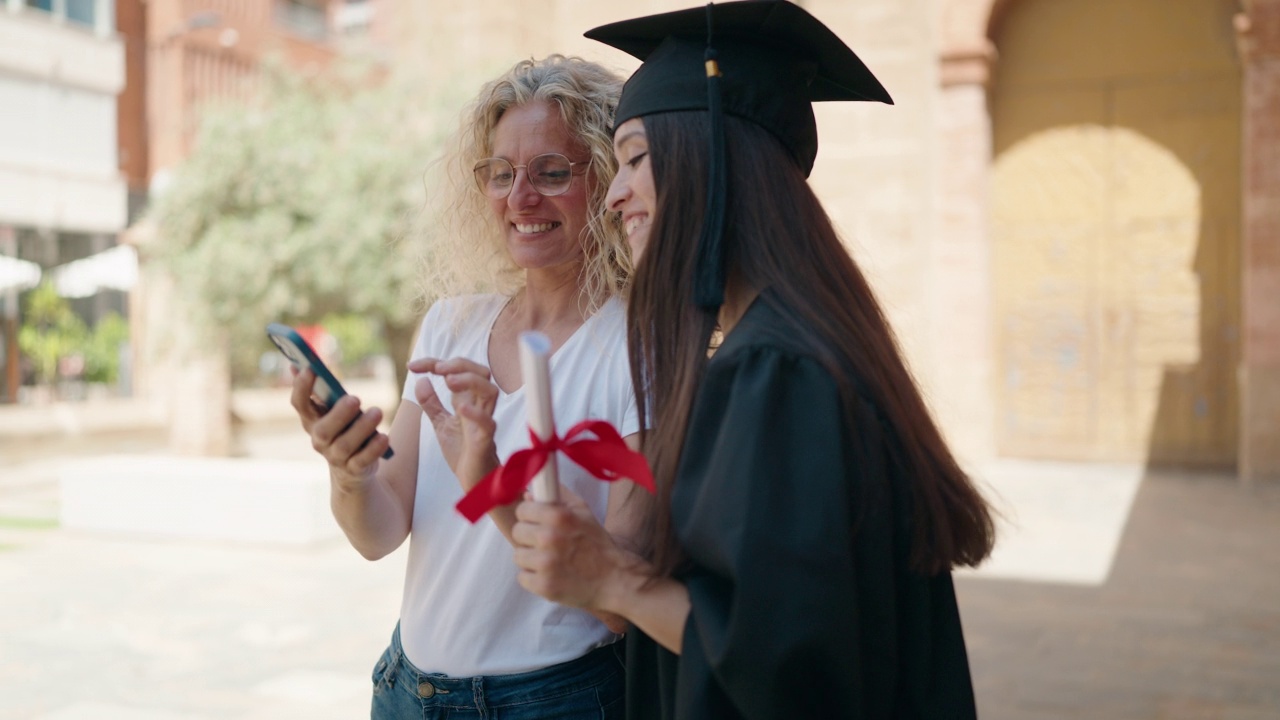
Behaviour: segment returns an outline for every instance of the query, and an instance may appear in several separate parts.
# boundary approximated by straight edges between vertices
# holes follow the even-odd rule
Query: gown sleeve
[[[862,650],[881,646],[890,654],[877,662],[893,666],[893,643],[874,639],[894,635],[891,532],[873,532],[868,539],[883,546],[857,549],[853,540],[855,485],[849,477],[851,464],[863,465],[857,472],[883,475],[883,471],[849,446],[849,424],[865,414],[847,414],[832,377],[815,360],[765,347],[736,352],[730,362],[711,362],[691,418],[672,503],[674,528],[690,563],[679,576],[688,585],[692,608],[685,627],[676,685],[676,718],[878,717],[863,686],[877,680],[877,668],[860,667]],[[859,598],[861,555],[870,558],[883,594],[864,612],[867,598]],[[857,513],[868,529],[889,526],[882,519]]]

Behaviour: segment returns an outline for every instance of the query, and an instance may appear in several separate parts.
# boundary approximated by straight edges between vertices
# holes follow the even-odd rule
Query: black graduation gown
[[[673,525],[690,564],[678,578],[688,585],[692,606],[678,658],[633,627],[627,638],[627,717],[706,720],[718,718],[972,718],[976,716],[969,667],[950,573],[927,577],[907,571],[910,501],[905,479],[894,468],[895,443],[869,402],[842,403],[833,380],[766,292],[753,304],[710,361],[692,413],[672,502]]]

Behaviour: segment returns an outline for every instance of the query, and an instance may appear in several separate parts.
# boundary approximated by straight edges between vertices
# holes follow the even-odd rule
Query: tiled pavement
[[[964,577],[957,581],[981,717],[990,720],[1043,720],[1064,718],[1218,720],[1280,720],[1280,485],[1244,488],[1234,478],[1151,471],[1141,481],[1108,578],[1100,585],[1071,585]],[[1068,548],[1074,539],[1064,536],[1061,540]]]
[[[58,496],[56,480],[61,457],[81,463],[107,453],[163,453],[162,432],[72,438],[34,452],[29,440],[18,453],[0,443],[0,720],[342,720],[369,716],[369,673],[389,637],[397,616],[404,559],[403,549],[376,563],[365,561],[340,538],[305,546],[148,539],[70,531],[56,527]],[[310,452],[306,437],[293,425],[272,424],[242,438],[250,457],[299,458]]]
[[[339,539],[305,548],[184,541],[150,541],[73,532],[50,526],[57,509],[55,466],[59,455],[154,450],[157,437],[77,438],[73,447],[24,443],[22,453],[0,447],[0,720],[201,720],[290,718],[354,718],[367,716],[368,672],[395,620],[404,553],[373,564],[363,561]],[[981,716],[987,720],[1045,720],[1050,718],[1280,720],[1280,484],[1244,489],[1233,478],[1059,464],[1005,463],[988,473],[1016,526],[989,571],[957,578]],[[274,427],[248,436],[248,454],[277,457],[309,452],[294,428]]]

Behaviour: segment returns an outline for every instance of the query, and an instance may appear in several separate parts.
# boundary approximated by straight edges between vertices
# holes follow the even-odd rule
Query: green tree
[[[75,314],[67,300],[59,295],[51,282],[45,281],[29,293],[23,304],[25,317],[18,334],[19,349],[33,362],[38,382],[51,386],[56,386],[58,364],[61,359],[81,352],[88,342],[89,332],[83,321]]]
[[[349,68],[320,77],[303,77],[278,65],[267,65],[251,101],[207,108],[193,152],[151,208],[156,237],[147,251],[175,280],[182,321],[216,339],[209,346],[256,354],[268,348],[263,329],[268,322],[313,323],[332,313],[363,315],[380,328],[401,375],[425,295],[419,284],[421,247],[405,239],[414,214],[425,207],[423,177],[443,135],[437,129],[441,100],[407,81]]]
[[[386,343],[376,332],[376,328],[362,316],[351,314],[334,314],[324,317],[320,324],[336,339],[341,355],[341,363],[351,370],[356,369],[359,364],[376,355],[387,353]]]
[[[88,337],[84,348],[85,362],[84,376],[86,381],[99,383],[114,384],[119,378],[121,352],[130,339],[128,322],[117,312],[108,312],[98,320]]]

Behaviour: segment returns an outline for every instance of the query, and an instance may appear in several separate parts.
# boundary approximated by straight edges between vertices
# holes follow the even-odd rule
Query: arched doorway
[[[1003,455],[1084,460],[1126,460],[1231,467],[1236,459],[1239,399],[1234,376],[1239,357],[1239,307],[1241,71],[1233,43],[1233,0],[1078,0],[1023,0],[1004,4],[991,35],[999,54],[991,89],[992,148],[990,236],[992,240],[996,449]]]

